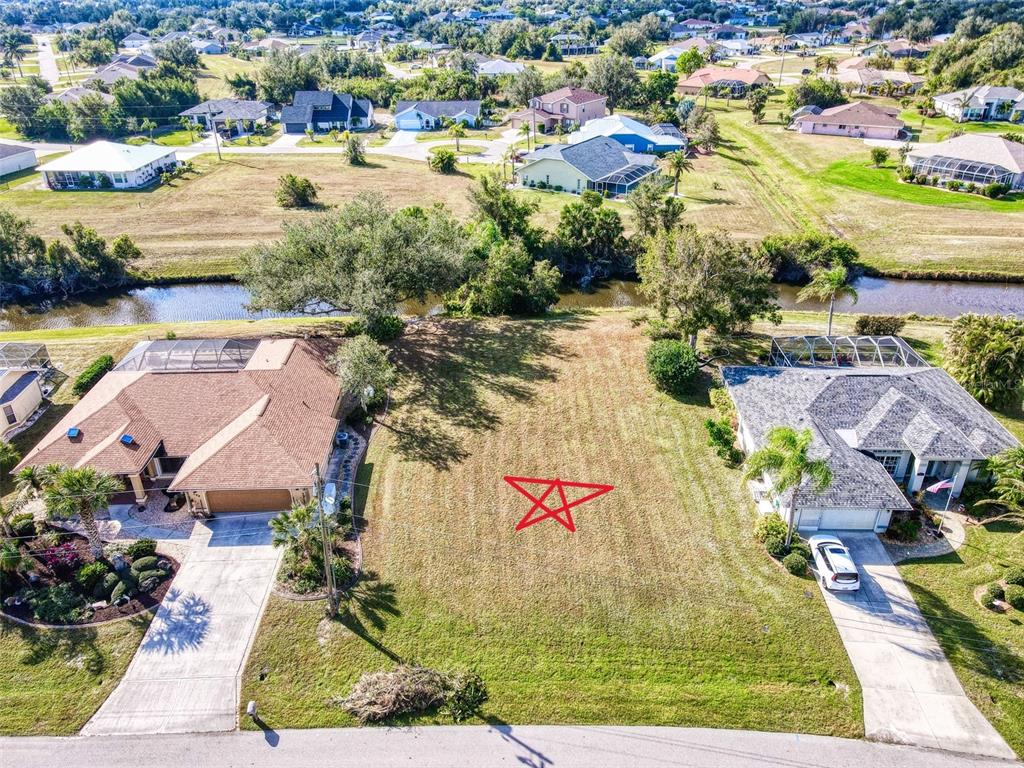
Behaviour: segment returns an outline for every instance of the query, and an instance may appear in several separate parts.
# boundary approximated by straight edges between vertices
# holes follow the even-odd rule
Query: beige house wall
[[[543,159],[528,164],[518,171],[520,183],[527,187],[531,181],[536,183],[545,182],[550,186],[561,186],[566,192],[581,192],[587,189],[588,178],[564,161],[549,159]]]

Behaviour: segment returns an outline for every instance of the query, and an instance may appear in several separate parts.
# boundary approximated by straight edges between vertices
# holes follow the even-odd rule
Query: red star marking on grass
[[[600,484],[564,481],[558,478],[553,480],[510,476],[504,476],[504,480],[534,504],[516,526],[515,530],[519,531],[546,519],[552,518],[571,532],[577,531],[570,509],[613,490],[615,486]],[[569,502],[565,492],[565,488],[575,488],[590,489],[591,492]],[[545,503],[547,498],[557,489],[560,506],[552,508]],[[547,487],[537,496],[527,490],[523,485],[538,485]]]

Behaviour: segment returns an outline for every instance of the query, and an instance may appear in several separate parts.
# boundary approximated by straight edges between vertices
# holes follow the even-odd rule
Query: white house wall
[[[520,182],[527,187],[531,181],[537,184],[544,182],[551,186],[560,186],[567,192],[581,192],[587,189],[588,178],[566,162],[553,159],[543,159],[531,163],[523,167],[519,172]]]

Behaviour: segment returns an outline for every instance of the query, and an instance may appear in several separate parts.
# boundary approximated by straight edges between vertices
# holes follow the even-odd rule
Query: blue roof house
[[[576,144],[587,141],[597,136],[604,136],[614,140],[631,152],[660,154],[687,149],[687,140],[677,132],[670,134],[658,132],[646,124],[620,114],[616,114],[586,122],[578,131],[568,134],[569,144]]]
[[[395,113],[395,126],[400,130],[418,131],[423,130],[435,130],[441,127],[444,121],[460,122],[471,127],[476,126],[481,117],[481,102],[476,99],[466,101],[398,101]]]

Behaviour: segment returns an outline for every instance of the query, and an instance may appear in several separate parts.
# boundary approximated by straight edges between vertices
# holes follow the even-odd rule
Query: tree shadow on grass
[[[396,345],[392,356],[402,377],[399,395],[391,404],[397,415],[383,424],[398,437],[397,451],[405,458],[425,461],[438,468],[445,469],[466,459],[468,455],[454,429],[481,431],[496,429],[501,423],[501,416],[488,399],[494,396],[525,403],[531,402],[540,383],[554,381],[557,375],[551,360],[565,360],[574,355],[555,340],[555,331],[579,327],[585,320],[578,314],[566,314],[540,321],[519,321],[512,323],[494,323],[464,320],[424,321],[410,327]]]
[[[389,617],[401,616],[393,583],[381,581],[378,575],[372,571],[364,571],[357,582],[346,595],[347,599],[342,605],[339,611],[338,621],[349,630],[396,663],[403,663],[402,657],[379,641],[374,635],[382,633],[386,628]]]
[[[70,665],[79,666],[92,675],[101,675],[106,667],[106,659],[97,642],[98,636],[97,629],[88,627],[74,630],[42,630],[19,625],[5,625],[0,628],[0,633],[17,632],[26,647],[18,661],[23,665],[34,666],[52,660],[59,660]]]

